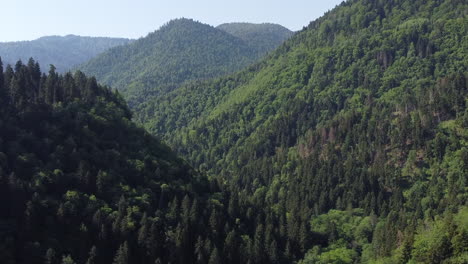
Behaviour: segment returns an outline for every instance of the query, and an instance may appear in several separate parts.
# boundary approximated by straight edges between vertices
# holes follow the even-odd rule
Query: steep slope
[[[136,263],[148,264],[159,263],[261,263],[263,259],[263,236],[272,246],[269,253],[274,262],[289,263],[297,257],[284,254],[277,248],[287,242],[270,236],[272,225],[263,226],[261,216],[254,213],[261,210],[250,203],[241,203],[238,193],[231,193],[192,169],[166,146],[130,121],[131,114],[119,93],[97,84],[94,77],[88,78],[81,72],[58,75],[52,66],[47,76],[41,73],[38,63],[31,59],[27,65],[17,62],[14,70],[8,65],[4,71],[0,60],[0,236],[0,258],[2,263],[11,264]],[[313,234],[314,241],[324,240],[321,234]],[[306,239],[313,236],[306,233]]]
[[[192,164],[225,184],[226,189],[239,195],[239,203],[252,205],[257,211],[261,234],[265,235],[263,227],[270,226],[280,253],[293,259],[305,253],[311,244],[320,244],[317,234],[328,236],[326,242],[310,250],[306,259],[312,263],[367,261],[386,258],[389,263],[412,261],[426,263],[430,260],[437,263],[449,258],[457,264],[466,260],[466,222],[459,220],[466,216],[468,161],[467,101],[468,35],[467,3],[455,0],[435,1],[407,1],[354,0],[345,2],[294,36],[266,59],[234,75],[213,81],[193,83],[143,105],[136,114],[151,132],[162,137]],[[263,262],[270,256],[267,248],[261,248]],[[261,236],[259,244],[270,245],[272,240]]]
[[[216,28],[224,31],[243,40],[250,46],[261,54],[264,54],[276,48],[293,35],[293,32],[286,28],[282,26],[277,24],[265,23],[260,24],[246,23],[227,23],[217,26]]]
[[[166,146],[130,121],[131,116],[126,104],[119,94],[97,84],[95,78],[87,78],[82,73],[59,75],[52,68],[48,75],[41,75],[37,64],[31,61],[28,66],[17,63],[14,71],[8,66],[4,74],[0,63],[0,238],[0,258],[2,263],[111,263],[154,263],[156,259],[165,262],[184,261],[179,247],[173,246],[178,239],[170,233],[190,223],[192,235],[201,234],[197,221],[203,221],[204,214],[196,205],[198,197],[200,208],[210,208],[199,194],[209,193],[206,180],[196,174]],[[183,200],[183,206],[189,206],[192,219],[186,224],[182,224],[182,215],[170,213],[169,206],[178,206],[178,199]]]
[[[25,62],[30,58],[34,58],[39,61],[42,65],[54,65],[59,72],[64,72],[69,70],[73,67],[85,62],[97,55],[113,47],[130,43],[130,39],[116,38],[92,37],[84,37],[72,35],[68,35],[63,37],[57,36],[53,36],[43,37],[32,41],[6,42],[0,43],[0,54],[5,64],[15,64],[17,60],[21,60]]]
[[[178,19],[169,22],[158,30],[141,39],[129,45],[112,49],[78,68],[88,74],[96,76],[99,81],[112,86],[122,91],[129,101],[131,107],[148,100],[148,96],[154,96],[174,89],[187,81],[217,77],[236,71],[252,63],[262,55],[272,49],[261,47],[252,47],[241,39],[211,26],[187,19]]]

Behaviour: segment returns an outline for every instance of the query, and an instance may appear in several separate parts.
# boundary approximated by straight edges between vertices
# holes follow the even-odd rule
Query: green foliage
[[[192,82],[135,106],[135,118],[152,133],[161,137],[194,167],[222,184],[223,192],[239,194],[240,214],[256,222],[243,246],[254,263],[264,261],[266,245],[256,248],[254,231],[260,225],[272,225],[282,260],[298,260],[314,245],[331,258],[343,254],[343,260],[392,262],[409,260],[409,250],[413,245],[414,231],[425,222],[447,211],[454,213],[467,203],[467,135],[465,121],[468,94],[467,65],[468,21],[464,12],[468,7],[463,1],[374,1],[355,0],[345,2],[293,36],[275,51],[259,62],[235,74],[213,80]],[[310,220],[319,222],[328,211],[331,218],[329,225],[309,226]],[[350,212],[358,207],[362,214],[355,216],[337,215],[332,209]],[[439,260],[454,257],[449,253],[440,252]],[[435,246],[428,250],[434,253]]]
[[[193,82],[134,94],[138,100],[149,99],[136,108],[136,119],[153,133],[163,138],[201,174],[196,173],[167,147],[131,122],[131,114],[119,94],[97,84],[96,80],[81,73],[57,75],[53,66],[47,75],[41,75],[35,62],[7,67],[4,72],[0,110],[0,201],[14,201],[0,204],[0,255],[5,263],[39,263],[45,256],[57,262],[56,256],[71,256],[79,264],[91,259],[98,263],[358,263],[465,263],[467,256],[468,109],[467,5],[464,1],[352,0],[342,4],[305,28],[260,62],[230,76]],[[177,33],[214,31],[211,27],[180,19],[134,44],[144,52],[153,38],[174,38],[170,31]],[[141,88],[154,86],[132,81],[147,70],[141,55],[125,65],[136,71],[118,70],[124,81]],[[126,60],[133,50],[118,47],[105,55],[109,62]],[[210,40],[225,40],[225,33],[216,31]],[[187,80],[187,73],[165,75]],[[170,69],[169,74],[185,68],[182,63]],[[158,79],[163,85],[172,84],[171,80]],[[99,254],[91,258],[94,246]],[[188,47],[196,45],[188,39]],[[232,56],[240,56],[235,48]]]
[[[68,35],[63,37],[55,36],[43,37],[32,41],[6,42],[0,43],[0,55],[6,64],[14,64],[18,60],[26,61],[30,58],[34,58],[39,61],[42,65],[55,65],[60,72],[65,72],[77,65],[82,64],[100,53],[116,46],[128,44],[132,40],[117,38],[87,37]]]
[[[263,54],[267,52],[273,50],[282,44],[285,40],[293,35],[291,31],[284,27],[276,24],[266,23],[259,24],[245,23],[226,23],[218,26],[216,28],[227,32],[228,33],[241,39],[245,42],[252,48],[256,50],[259,54]]]
[[[118,93],[97,84],[94,78],[88,78],[81,73],[58,75],[52,67],[48,75],[35,75],[36,64],[32,59],[28,66],[18,63],[10,78],[21,87],[7,86],[9,93],[2,94],[0,109],[0,200],[0,236],[0,254],[3,263],[60,263],[59,256],[63,256],[62,263],[152,263],[159,258],[166,262],[183,258],[190,259],[190,253],[182,257],[170,252],[173,241],[165,236],[176,228],[183,222],[183,228],[190,226],[191,232],[201,235],[199,223],[209,216],[193,204],[196,199],[203,209],[206,199],[198,194],[210,193],[207,179],[196,173],[166,146],[130,121],[131,113]],[[183,214],[176,214],[172,222],[165,216],[169,209],[168,202],[177,197],[186,197],[182,210],[191,210],[189,214],[201,216],[193,222],[182,221]],[[141,246],[125,242],[140,240]],[[187,237],[186,244],[191,245]]]
[[[128,100],[131,107],[135,107],[153,97],[172,90],[188,81],[201,80],[221,76],[238,70],[252,63],[261,56],[275,48],[291,35],[291,31],[275,25],[263,26],[245,25],[245,27],[256,27],[256,36],[257,41],[248,44],[243,38],[198,22],[187,19],[177,19],[169,22],[158,30],[141,39],[129,45],[114,48],[100,55],[79,67],[83,72],[96,76],[98,80],[122,91]],[[275,40],[267,45],[259,41],[268,41],[271,37]]]

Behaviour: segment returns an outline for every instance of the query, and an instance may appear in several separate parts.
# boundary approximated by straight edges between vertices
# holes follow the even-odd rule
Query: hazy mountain
[[[131,105],[143,102],[150,96],[169,91],[187,81],[217,77],[236,71],[250,64],[279,44],[278,30],[264,33],[255,38],[259,39],[265,37],[274,38],[276,42],[269,45],[256,46],[256,41],[248,42],[244,39],[237,37],[208,25],[189,19],[178,19],[169,22],[158,30],[141,39],[129,45],[114,48],[100,55],[79,67],[83,72],[96,76],[98,80],[122,91],[129,99]],[[259,27],[258,32],[263,31]]]
[[[286,28],[282,26],[277,24],[265,23],[261,24],[245,23],[226,23],[215,27],[227,32],[232,35],[242,39],[250,46],[255,49],[256,49],[261,53],[265,53],[276,48],[280,45],[286,40],[293,35],[293,32]]]
[[[72,35],[68,35],[63,37],[59,36],[50,36],[44,37],[31,41],[9,42],[4,42],[0,43],[0,56],[5,64],[14,64],[17,60],[21,60],[26,63],[29,58],[33,58],[46,67],[52,63],[58,71],[63,72],[70,70],[72,67],[85,62],[100,53],[113,47],[130,43],[130,39],[116,38],[90,37],[85,37]]]

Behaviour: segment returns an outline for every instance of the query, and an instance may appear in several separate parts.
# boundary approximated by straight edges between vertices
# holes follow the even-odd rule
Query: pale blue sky
[[[62,35],[73,34],[85,36],[103,36],[136,38],[144,36],[157,29],[162,25],[172,19],[181,17],[190,18],[215,26],[225,22],[268,22],[277,23],[287,27],[292,30],[298,30],[342,2],[342,0],[231,0],[227,1],[217,0],[10,0],[1,2],[0,16],[3,24],[0,28],[0,42],[9,41],[30,40],[47,35]]]

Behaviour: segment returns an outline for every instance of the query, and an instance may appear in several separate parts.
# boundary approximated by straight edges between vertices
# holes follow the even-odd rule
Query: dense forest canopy
[[[174,89],[188,81],[218,77],[241,69],[275,48],[291,35],[290,31],[277,25],[271,25],[267,28],[258,25],[256,42],[247,42],[243,38],[232,35],[223,30],[189,19],[177,19],[169,22],[158,30],[139,40],[129,45],[112,49],[100,55],[79,67],[85,73],[96,76],[98,80],[120,90],[128,101],[131,107],[146,101],[148,97],[156,97]],[[267,45],[260,41],[265,41],[270,39],[275,40]]]
[[[47,66],[53,64],[58,72],[65,72],[76,66],[85,62],[97,55],[113,47],[130,43],[132,40],[121,38],[89,37],[85,37],[72,35],[68,35],[63,37],[59,36],[49,36],[30,41],[6,42],[0,42],[0,54],[5,64],[10,64],[14,65],[18,60],[27,61],[30,57],[34,58],[42,65]]]
[[[209,194],[209,187],[206,179],[194,173],[192,169],[166,146],[130,121],[131,114],[121,96],[108,88],[97,84],[94,77],[89,78],[80,72],[58,75],[52,66],[47,74],[42,74],[38,64],[32,58],[25,66],[20,60],[13,68],[8,65],[4,72],[0,62],[0,206],[0,258],[2,263],[113,263],[152,263],[156,260],[176,262],[180,259],[177,233],[190,223],[182,224],[182,216],[179,212],[179,200],[184,211],[184,221],[190,221],[192,235],[202,234],[197,229],[198,220],[203,222],[203,210],[209,210],[206,200],[197,194]],[[197,196],[200,202],[197,206]]]
[[[223,43],[232,48],[228,56],[241,57],[243,49],[252,51],[241,37],[186,19],[172,21],[158,31],[129,45],[112,49],[101,57],[102,65],[91,61],[98,77],[117,86],[117,92],[80,72],[59,75],[53,65],[45,75],[33,59],[4,67],[0,61],[0,231],[0,258],[3,263],[91,264],[96,263],[211,263],[468,263],[468,2],[459,0],[349,0],[314,21],[260,61],[228,76],[220,77],[209,64],[197,70],[208,75],[188,81],[186,72],[174,73],[207,58],[196,57],[186,48],[204,43],[199,34],[209,34],[211,43]],[[148,76],[163,65],[170,70],[158,80]],[[153,45],[166,48],[166,57],[154,57]],[[216,64],[211,50],[207,49],[208,62]],[[120,91],[131,100],[132,114]],[[178,60],[179,54],[192,56],[190,61]],[[146,80],[157,80],[160,84],[147,86]],[[248,34],[247,26],[236,34]]]
[[[196,168],[222,183],[225,189],[239,196],[240,202],[262,210],[256,210],[256,226],[270,226],[280,253],[297,258],[306,253],[305,263],[344,261],[342,263],[381,261],[391,263],[411,261],[425,263],[431,258],[435,264],[449,258],[455,263],[466,261],[466,221],[461,220],[466,214],[467,192],[467,117],[468,33],[467,4],[463,1],[398,1],[358,0],[345,2],[295,35],[278,49],[260,62],[238,73],[215,80],[194,82],[164,95],[150,99],[135,109],[135,116],[150,132],[161,137]],[[328,235],[328,244],[317,245],[318,241],[305,236],[309,231]],[[267,247],[261,249],[261,261],[267,261],[268,251]],[[350,220],[358,227],[344,226]]]

